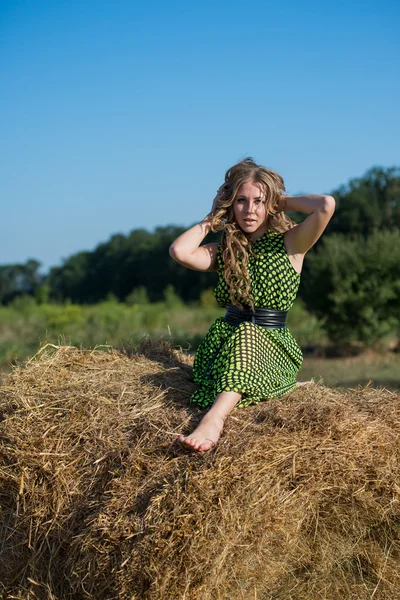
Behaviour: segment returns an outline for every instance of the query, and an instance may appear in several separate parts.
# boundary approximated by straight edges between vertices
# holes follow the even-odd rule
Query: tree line
[[[400,271],[400,167],[373,167],[360,178],[353,179],[331,192],[336,201],[336,211],[321,239],[308,254],[305,262],[299,294],[308,309],[326,320],[331,337],[350,336],[351,332],[365,340],[381,337],[399,329]],[[168,252],[169,245],[186,228],[170,225],[149,232],[143,229],[135,229],[127,235],[117,234],[91,251],[79,252],[66,259],[61,266],[52,267],[46,276],[39,274],[40,262],[33,260],[20,264],[0,266],[0,303],[6,305],[21,295],[34,295],[39,303],[49,300],[58,302],[69,301],[82,304],[96,303],[112,295],[120,301],[131,300],[156,302],[165,299],[166,290],[173,290],[185,302],[197,301],[203,291],[216,285],[216,274],[196,272],[184,268],[171,259]],[[220,234],[210,233],[205,242],[218,241]],[[296,223],[305,218],[304,214],[290,213]]]

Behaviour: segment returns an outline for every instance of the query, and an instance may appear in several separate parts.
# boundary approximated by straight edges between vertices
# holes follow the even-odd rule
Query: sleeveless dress
[[[303,360],[301,349],[288,328],[266,330],[260,326],[251,322],[243,322],[238,325],[229,324],[221,316],[211,326],[197,350],[194,361],[193,372],[194,381],[200,386],[191,396],[190,401],[204,407],[210,407],[215,400],[217,394],[223,391],[241,392],[242,396],[236,407],[241,407],[258,403],[262,400],[281,396],[295,388],[297,375]],[[295,270],[289,259],[284,243],[284,233],[268,231],[254,242],[253,249],[257,256],[249,255],[249,272],[252,291],[256,307],[289,310],[292,306],[296,297],[300,281],[300,275]],[[222,249],[220,245],[217,252],[217,267],[219,278],[214,292],[218,305],[226,307],[230,302],[228,286],[223,277],[223,268]]]

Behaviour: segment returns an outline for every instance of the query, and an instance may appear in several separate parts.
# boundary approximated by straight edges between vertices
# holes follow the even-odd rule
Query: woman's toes
[[[197,449],[198,441],[192,438],[185,438],[186,443],[188,447],[192,448]]]
[[[189,439],[182,435],[180,435],[177,437],[177,441],[182,445],[186,447],[191,447],[190,442],[189,444],[190,440]]]
[[[214,442],[210,440],[211,441],[206,441],[201,443],[198,449],[201,451],[207,451],[215,447],[215,443]]]

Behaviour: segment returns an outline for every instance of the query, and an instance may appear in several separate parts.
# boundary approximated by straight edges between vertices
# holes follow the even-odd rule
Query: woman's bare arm
[[[188,268],[199,271],[216,271],[216,257],[218,244],[214,243],[200,245],[203,240],[209,232],[211,228],[209,215],[203,220],[186,231],[177,238],[171,245],[169,249],[170,256],[177,262]]]
[[[294,255],[298,254],[303,255],[312,247],[321,236],[333,214],[335,209],[335,201],[332,196],[324,195],[313,194],[304,196],[281,196],[278,204],[278,208],[283,211],[298,211],[310,214],[303,222],[285,233],[286,247],[289,254]]]
[[[211,219],[221,193],[223,192],[224,184],[218,190],[216,195],[213,201],[211,211],[202,221],[186,231],[177,238],[171,245],[169,249],[170,256],[177,262],[190,269],[201,271],[216,271],[216,257],[219,244],[215,243],[200,245],[203,240],[211,229]]]

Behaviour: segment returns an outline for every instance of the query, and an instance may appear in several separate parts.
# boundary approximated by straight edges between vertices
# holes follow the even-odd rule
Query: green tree
[[[51,298],[59,300],[71,299],[74,302],[88,302],[92,292],[90,288],[90,264],[91,252],[79,252],[65,260],[62,266],[52,268],[47,279],[51,289]]]
[[[305,300],[307,308],[318,316],[326,319],[325,326],[330,338],[335,342],[344,344],[359,341],[369,345],[374,344],[388,336],[400,335],[400,229],[389,232],[375,231],[366,238],[360,235],[351,239],[343,235],[335,234],[325,237],[318,249],[308,256],[308,269],[302,296]]]
[[[376,229],[385,230],[392,230],[400,227],[400,167],[387,168],[379,167],[373,167],[361,178],[352,179],[348,184],[340,187],[332,192],[336,202],[336,210],[326,232],[337,232],[351,234],[359,233],[367,235]]]
[[[29,259],[23,264],[13,264],[0,266],[0,303],[7,304],[12,301],[18,296],[34,294],[37,287],[42,284],[44,277],[39,273],[40,263],[33,259]]]
[[[158,227],[152,232],[141,229],[134,229],[127,235],[115,234],[106,242],[100,244],[91,252],[80,252],[66,259],[61,266],[51,269],[48,279],[52,298],[61,300],[69,299],[76,303],[96,303],[105,299],[110,292],[121,301],[126,300],[134,289],[145,287],[150,302],[164,301],[164,290],[172,284],[178,296],[186,302],[198,301],[202,292],[216,284],[217,274],[186,269],[171,259],[168,250],[173,240],[184,231],[183,227],[169,225],[164,227]],[[369,236],[375,229],[389,231],[400,227],[400,171],[398,167],[385,168],[374,166],[362,178],[354,179],[330,193],[336,198],[336,211],[324,235],[316,245],[317,250],[324,239],[332,233],[342,233],[349,237],[356,235]],[[20,292],[17,273],[2,273],[0,268],[0,298],[11,297]],[[210,233],[203,243],[219,241],[222,233]],[[304,219],[306,215],[298,213],[290,213],[291,217],[298,222]],[[309,271],[309,257],[304,265],[304,279]],[[299,294],[303,296],[303,284]]]
[[[51,288],[51,297],[59,300],[68,298],[77,303],[96,303],[106,298],[109,293],[113,293],[120,300],[125,300],[134,289],[145,286],[150,301],[161,301],[165,298],[163,292],[169,284],[173,285],[178,295],[185,300],[197,300],[202,289],[216,281],[216,273],[202,273],[186,269],[171,259],[169,255],[169,247],[173,240],[185,230],[181,227],[168,226],[156,228],[153,234],[142,229],[134,230],[127,236],[119,234],[112,236],[108,242],[98,245],[93,252],[81,252],[68,258],[61,266],[51,269],[48,280]],[[204,241],[211,241],[215,239],[214,234]]]

